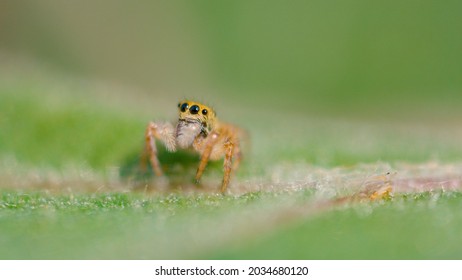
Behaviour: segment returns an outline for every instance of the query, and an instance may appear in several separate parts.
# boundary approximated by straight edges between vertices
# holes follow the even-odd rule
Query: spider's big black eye
[[[202,112],[203,115],[207,115],[208,112],[207,109],[203,109]]]
[[[200,110],[199,106],[195,105],[194,105],[192,106],[191,106],[189,110],[191,114],[198,114],[198,113]]]
[[[183,103],[181,106],[181,111],[184,112],[188,109],[189,106],[188,103]]]

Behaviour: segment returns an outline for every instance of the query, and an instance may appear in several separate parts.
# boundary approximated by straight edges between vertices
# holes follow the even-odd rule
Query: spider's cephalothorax
[[[207,137],[214,126],[215,120],[215,112],[210,108],[202,104],[196,102],[188,101],[185,101],[178,103],[179,113],[179,119],[176,128],[176,142],[180,148],[186,148],[190,147],[198,136]]]
[[[241,158],[240,143],[241,130],[233,125],[222,123],[217,120],[215,112],[212,108],[200,103],[188,100],[185,100],[178,103],[179,117],[176,127],[170,123],[162,123],[150,122],[146,130],[146,151],[155,174],[159,176],[163,174],[157,155],[157,151],[155,139],[161,140],[169,151],[176,151],[177,147],[183,149],[191,148],[202,156],[196,174],[196,182],[199,181],[206,166],[209,160],[217,160],[224,157],[224,174],[221,188],[221,192],[225,192],[230,180],[231,171],[237,168]]]

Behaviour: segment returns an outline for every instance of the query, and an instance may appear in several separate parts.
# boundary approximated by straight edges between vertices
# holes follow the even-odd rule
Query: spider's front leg
[[[221,189],[221,191],[223,194],[226,190],[229,183],[232,170],[236,169],[238,167],[240,160],[241,156],[240,152],[240,148],[237,142],[236,142],[229,140],[224,143],[224,148],[225,156],[224,154],[223,173],[224,171]],[[237,159],[233,166],[233,156],[236,155]]]
[[[223,194],[226,190],[229,184],[232,171],[238,167],[241,157],[239,142],[237,140],[226,135],[215,133],[210,134],[210,140],[206,144],[202,153],[201,159],[196,175],[195,179],[196,183],[198,183],[207,164],[212,154],[212,159],[215,159],[221,155],[224,155],[223,170],[223,178],[221,187],[221,191]],[[236,157],[236,160],[233,165],[233,158]]]
[[[201,157],[198,169],[197,170],[195,178],[195,183],[198,184],[207,164],[210,158],[211,153],[218,140],[220,135],[215,132],[213,132],[209,135],[209,139],[206,143],[203,151]]]
[[[148,156],[154,173],[158,176],[162,176],[163,173],[158,159],[158,153],[155,141],[155,138],[159,140],[166,146],[167,150],[172,152],[176,150],[175,131],[174,126],[170,123],[160,123],[150,122],[146,128],[145,137],[146,144],[145,147],[145,153],[142,160],[142,166],[145,166],[145,157]]]

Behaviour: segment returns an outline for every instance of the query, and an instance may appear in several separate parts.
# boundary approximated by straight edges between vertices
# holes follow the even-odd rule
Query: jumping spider
[[[176,125],[166,122],[150,122],[146,128],[145,137],[146,142],[145,153],[149,158],[154,173],[158,176],[162,176],[163,173],[159,163],[155,139],[159,140],[165,145],[167,150],[171,152],[175,152],[177,148],[186,149],[191,149],[201,155],[200,161],[195,178],[195,182],[198,183],[209,160],[216,160],[224,158],[223,170],[224,174],[221,186],[221,193],[225,192],[229,183],[231,172],[237,169],[241,159],[241,153],[240,140],[243,131],[235,126],[219,122],[213,109],[203,104],[189,100],[185,100],[178,103],[179,117],[178,121]]]

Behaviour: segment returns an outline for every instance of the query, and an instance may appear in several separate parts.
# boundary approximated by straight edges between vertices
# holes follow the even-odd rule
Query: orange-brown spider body
[[[241,157],[240,139],[242,135],[242,130],[232,125],[220,122],[217,118],[215,111],[211,108],[201,103],[189,100],[183,100],[178,104],[179,118],[175,125],[167,122],[150,122],[147,127],[145,135],[146,143],[146,151],[154,173],[159,177],[163,174],[158,157],[156,145],[156,139],[163,143],[166,147],[168,151],[173,152],[179,148],[184,149],[192,149],[201,155],[199,164],[194,181],[199,182],[209,160],[218,160],[224,157],[223,170],[223,178],[221,186],[221,192],[225,192],[229,184],[232,171],[238,168]]]

